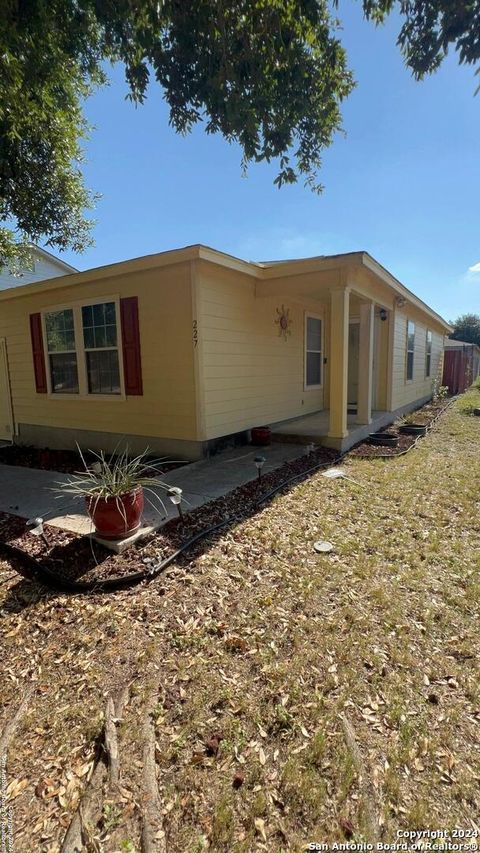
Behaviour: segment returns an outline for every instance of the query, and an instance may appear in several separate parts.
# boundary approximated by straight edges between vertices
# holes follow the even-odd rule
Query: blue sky
[[[339,135],[325,155],[321,178],[326,190],[318,197],[300,184],[280,190],[273,186],[276,165],[251,166],[247,177],[242,177],[239,148],[217,137],[207,137],[200,126],[185,138],[176,135],[168,125],[168,113],[159,87],[152,84],[146,105],[136,108],[125,99],[126,88],[121,67],[111,70],[111,85],[91,98],[86,104],[86,117],[95,127],[87,146],[86,185],[103,195],[96,207],[95,245],[79,257],[67,252],[62,257],[82,269],[199,242],[250,260],[261,260],[367,250],[404,283],[449,320],[466,311],[480,312],[479,146],[480,134],[480,95],[473,97],[477,82],[471,67],[459,67],[453,54],[437,74],[417,84],[404,65],[395,43],[400,23],[393,16],[385,27],[377,28],[363,20],[359,2],[340,0],[339,14],[344,26],[342,38],[358,85],[343,107],[345,137]]]

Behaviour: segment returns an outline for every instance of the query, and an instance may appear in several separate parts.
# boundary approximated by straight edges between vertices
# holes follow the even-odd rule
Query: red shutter
[[[37,393],[47,393],[47,382],[43,342],[42,326],[40,313],[30,314],[30,324],[32,348],[33,359],[36,389]]]
[[[120,301],[120,306],[122,333],[123,353],[124,375],[125,391],[126,395],[143,395],[139,326],[138,309],[138,298],[136,297],[122,298]]]

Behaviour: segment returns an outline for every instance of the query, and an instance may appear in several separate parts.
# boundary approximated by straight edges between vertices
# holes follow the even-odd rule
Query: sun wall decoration
[[[281,308],[276,309],[277,314],[277,318],[274,323],[279,326],[279,336],[284,338],[286,340],[291,335],[291,331],[290,327],[292,323],[292,321],[289,316],[290,312],[290,308],[287,308],[282,304]]]

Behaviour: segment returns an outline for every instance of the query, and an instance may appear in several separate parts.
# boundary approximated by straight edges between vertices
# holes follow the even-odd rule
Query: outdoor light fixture
[[[49,546],[49,542],[45,533],[43,525],[43,519],[40,517],[35,517],[27,520],[26,525],[27,530],[33,535],[37,537],[41,537],[44,541],[47,546]]]
[[[264,456],[259,455],[254,457],[254,462],[258,472],[258,477],[260,480],[263,466],[264,466],[266,459]]]
[[[388,313],[386,309],[385,308],[381,308],[379,314],[381,322],[382,321],[386,321],[388,316]]]
[[[177,507],[178,513],[181,518],[183,514],[181,506],[182,494],[182,489],[179,487],[171,487],[168,491],[168,496],[173,504]]]

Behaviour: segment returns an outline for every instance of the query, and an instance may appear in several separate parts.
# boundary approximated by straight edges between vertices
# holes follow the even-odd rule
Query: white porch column
[[[372,420],[373,360],[374,325],[374,302],[361,302],[360,307],[359,346],[359,370],[357,416],[357,424],[370,424]]]
[[[330,315],[330,416],[328,437],[339,441],[348,435],[347,422],[348,374],[348,342],[349,320],[349,304],[350,292],[348,287],[331,290]]]

